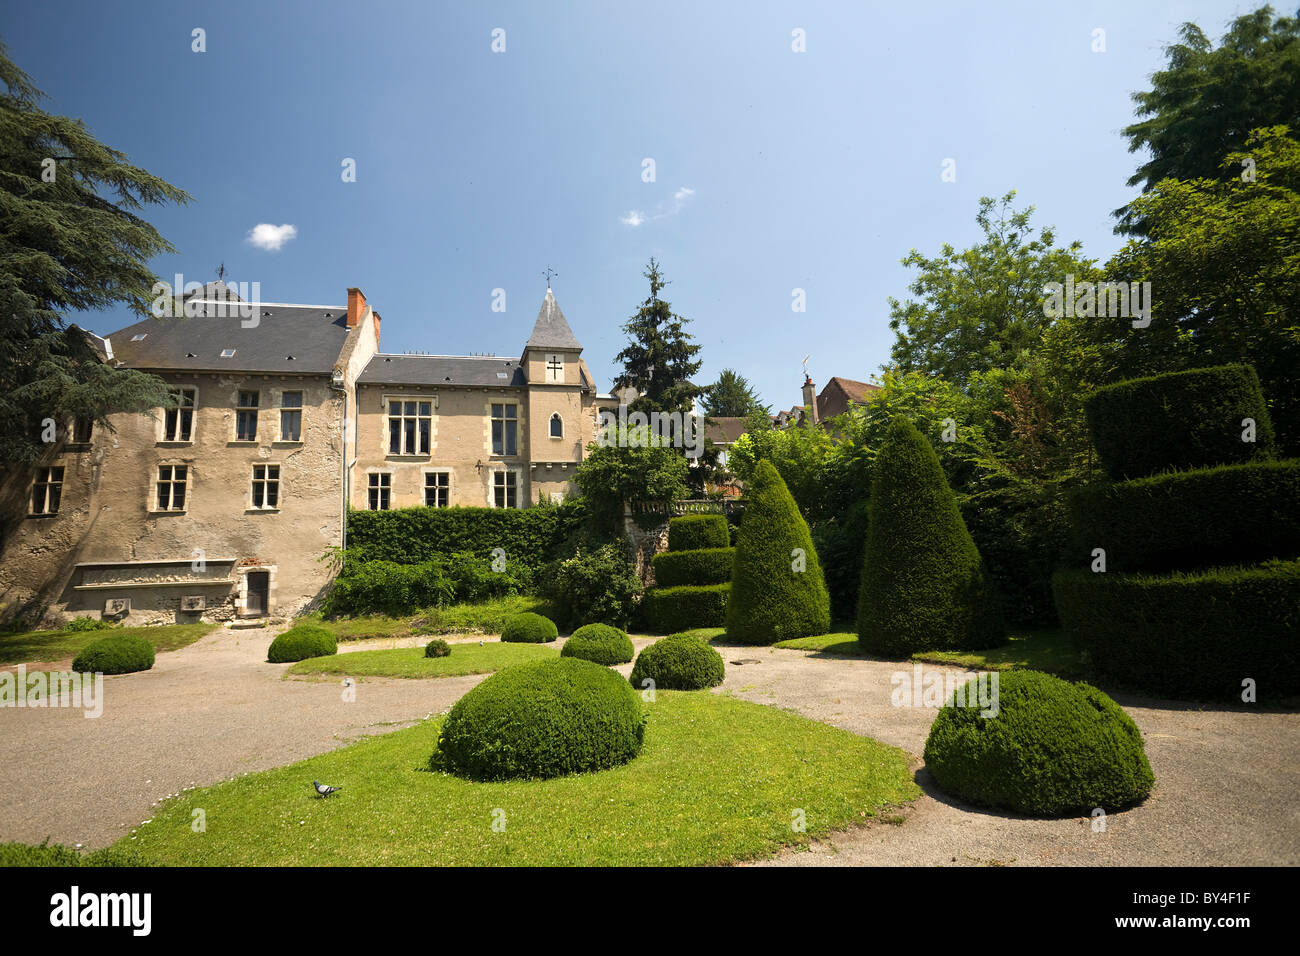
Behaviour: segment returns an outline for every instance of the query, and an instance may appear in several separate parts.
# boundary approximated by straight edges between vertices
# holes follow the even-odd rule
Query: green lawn
[[[496,640],[483,643],[451,644],[451,656],[439,658],[425,658],[423,647],[359,651],[307,659],[292,665],[286,672],[291,675],[326,675],[360,677],[434,678],[494,672],[506,666],[558,655],[558,649],[549,645],[505,643]]]
[[[814,651],[831,655],[861,657],[868,656],[860,648],[856,634],[842,632],[777,642],[774,646],[778,648]]]
[[[427,769],[441,717],[287,766],[188,792],[164,804],[151,821],[114,845],[137,850],[148,860],[170,865],[707,865],[757,857],[862,820],[919,795],[904,751],[793,714],[707,692],[663,692],[649,705],[645,750],[629,764],[603,772],[538,781],[475,783]],[[334,798],[315,799],[312,780],[344,787]],[[205,810],[206,833],[191,830],[195,808]],[[807,832],[793,832],[796,811],[803,811]],[[493,819],[506,821],[504,832],[493,832]]]
[[[0,634],[0,665],[37,662],[55,662],[74,657],[88,644],[100,638],[111,635],[131,635],[143,637],[151,641],[158,652],[172,651],[193,643],[214,629],[216,625],[204,623],[193,624],[118,628],[84,631],[38,631],[10,634]]]
[[[1001,647],[979,651],[931,651],[913,655],[914,660],[955,665],[966,669],[996,670],[1029,669],[1047,672],[1068,679],[1077,680],[1087,677],[1086,669],[1080,659],[1079,653],[1067,636],[1059,629],[1013,631],[1007,643]]]
[[[690,636],[695,637],[707,643],[712,641],[725,635],[725,628],[721,627],[703,627],[681,632]],[[659,639],[655,635],[654,639]]]
[[[505,619],[512,614],[530,611],[550,616],[550,610],[543,599],[529,596],[513,596],[477,603],[465,603],[443,608],[430,608],[415,614],[398,617],[375,615],[325,620],[317,613],[298,619],[319,624],[331,630],[339,641],[405,637],[414,635],[465,634],[499,634]]]

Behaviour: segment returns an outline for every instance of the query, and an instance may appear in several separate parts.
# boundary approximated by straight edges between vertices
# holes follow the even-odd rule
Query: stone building
[[[107,615],[139,621],[258,618],[291,614],[310,606],[328,586],[333,564],[320,558],[342,542],[346,509],[433,506],[521,507],[571,494],[573,472],[594,436],[597,412],[615,401],[598,393],[577,342],[550,289],[520,357],[395,355],[378,352],[381,319],[355,287],[343,307],[241,302],[218,283],[191,299],[192,317],[143,320],[103,339],[104,361],[162,376],[177,398],[176,408],[110,417],[111,429],[72,428],[37,467],[12,477],[0,498],[6,504],[0,542],[0,617],[48,608],[52,615]]]

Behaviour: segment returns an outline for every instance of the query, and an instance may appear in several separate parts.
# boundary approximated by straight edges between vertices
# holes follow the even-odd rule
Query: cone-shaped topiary
[[[905,656],[921,650],[987,648],[1003,644],[1005,637],[997,602],[977,548],[967,530],[933,447],[909,420],[895,418],[875,463],[858,609],[858,642],[867,652],[892,657]]]
[[[749,644],[771,644],[779,641],[827,633],[830,626],[829,596],[811,534],[781,476],[769,461],[761,461],[747,487],[745,512],[738,535],[725,625],[728,639]]]
[[[924,749],[925,765],[942,789],[971,803],[1038,816],[1056,816],[1102,808],[1110,812],[1145,798],[1155,782],[1139,730],[1129,715],[1104,693],[1084,683],[1073,684],[1035,670],[997,672],[996,696],[987,692],[982,696],[996,705],[986,709],[971,684],[961,689],[935,719]]]

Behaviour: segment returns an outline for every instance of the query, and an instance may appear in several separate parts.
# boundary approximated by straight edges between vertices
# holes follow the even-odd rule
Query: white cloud
[[[693,188],[682,186],[674,193],[672,204],[668,205],[662,202],[656,207],[656,211],[649,215],[639,210],[633,210],[620,218],[620,222],[631,227],[637,227],[649,221],[661,219],[677,215],[682,210],[689,199],[694,196],[695,192]]]
[[[289,224],[283,224],[279,226],[267,223],[260,223],[248,232],[247,241],[258,248],[270,251],[278,251],[288,241],[296,237],[297,233],[296,226]]]

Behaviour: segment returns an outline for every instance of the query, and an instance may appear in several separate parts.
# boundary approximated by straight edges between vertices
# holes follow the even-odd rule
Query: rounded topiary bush
[[[681,690],[695,690],[719,685],[724,677],[724,664],[721,655],[713,648],[699,639],[685,634],[672,634],[644,648],[637,657],[630,678],[631,684],[636,687],[652,686],[658,689]],[[653,685],[643,685],[646,679],[653,681]]]
[[[276,637],[268,649],[267,660],[272,663],[284,663],[300,661],[308,658],[333,655],[337,653],[337,639],[331,631],[323,626],[312,624],[298,624]]]
[[[558,636],[558,628],[554,622],[542,615],[531,612],[523,612],[507,618],[502,629],[501,638],[502,642],[545,643],[555,640]]]
[[[1072,683],[1036,671],[1007,671],[997,674],[996,716],[984,717],[971,687],[966,706],[946,705],[934,721],[924,751],[926,766],[942,790],[973,804],[1037,816],[1059,816],[1101,808],[1110,812],[1147,797],[1155,780],[1143,748],[1141,734],[1131,718],[1107,695],[1086,683]]]
[[[425,646],[425,658],[433,658],[446,657],[450,655],[451,651],[449,644],[444,639],[433,639]]]
[[[591,624],[581,627],[572,634],[561,650],[561,657],[574,657],[607,666],[631,661],[634,656],[634,647],[626,633],[619,629],[605,624]]]
[[[131,673],[150,669],[155,661],[155,649],[151,642],[143,637],[126,634],[120,634],[101,638],[90,643],[74,659],[72,669],[78,672],[112,674]]]
[[[645,720],[637,695],[620,675],[592,662],[569,657],[512,666],[498,672],[465,694],[452,708],[444,722],[430,766],[476,780],[498,780],[516,778],[546,778],[610,768],[632,760],[642,749]]]
[[[908,419],[895,418],[875,463],[859,598],[857,630],[861,647],[869,653],[898,658],[923,650],[989,648],[1005,643],[1005,634],[997,600],[980,554],[966,526],[932,445]]]
[[[730,546],[730,535],[728,522],[725,516],[718,514],[693,514],[671,518],[669,522],[668,550],[673,552],[690,550],[723,548]]]

